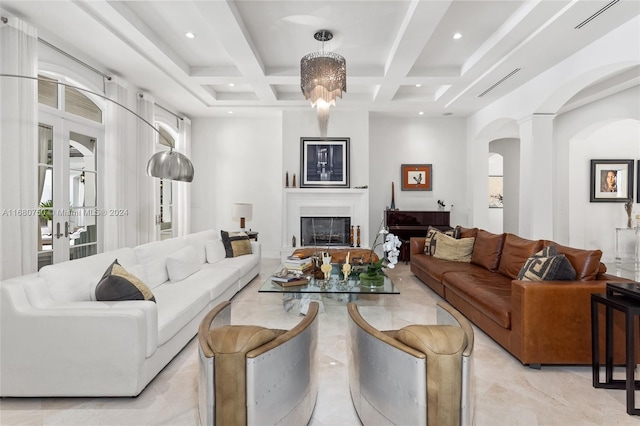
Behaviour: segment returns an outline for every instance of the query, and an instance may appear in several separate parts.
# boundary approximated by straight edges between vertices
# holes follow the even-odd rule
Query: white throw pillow
[[[144,269],[144,275],[147,280],[146,282],[152,289],[166,282],[169,278],[166,265],[166,258],[162,258],[152,261],[148,262],[143,265]]]
[[[223,243],[221,239],[218,239],[207,242],[205,246],[207,262],[210,263],[215,263],[225,259],[226,255],[225,248]]]
[[[194,273],[200,270],[200,265],[196,250],[194,247],[189,245],[168,256],[166,261],[166,265],[170,281],[175,282],[183,280]]]

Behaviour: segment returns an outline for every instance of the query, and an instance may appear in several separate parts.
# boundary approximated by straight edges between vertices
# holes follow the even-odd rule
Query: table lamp
[[[235,219],[240,218],[240,227],[243,232],[245,229],[245,219],[252,220],[252,204],[248,203],[234,203],[232,206],[232,217]]]

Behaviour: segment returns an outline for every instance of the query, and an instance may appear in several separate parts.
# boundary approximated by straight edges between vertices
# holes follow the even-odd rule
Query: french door
[[[100,127],[61,117],[54,114],[45,113],[39,112],[38,170],[40,231],[38,245],[38,269],[45,265],[88,256],[98,253],[100,246],[99,231],[102,213],[98,208],[98,156],[104,132]]]

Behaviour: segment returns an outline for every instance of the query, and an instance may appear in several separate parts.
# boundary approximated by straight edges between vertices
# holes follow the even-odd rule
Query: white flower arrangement
[[[368,266],[367,275],[374,275],[381,271],[385,267],[393,269],[397,263],[400,252],[399,248],[402,244],[398,237],[384,229],[381,223],[381,228],[377,235],[371,250],[372,254],[376,247],[381,244],[384,252],[383,256],[376,262]],[[382,235],[385,240],[382,242],[378,242],[378,238]]]

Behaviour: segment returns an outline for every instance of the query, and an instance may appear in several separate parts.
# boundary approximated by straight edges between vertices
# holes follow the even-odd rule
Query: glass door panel
[[[53,130],[52,126],[44,125],[39,125],[38,134],[38,181],[39,199],[38,203],[39,211],[39,220],[38,224],[39,228],[37,249],[38,263],[38,270],[42,267],[53,263],[53,239],[52,239],[53,227]]]
[[[172,214],[172,182],[169,180],[165,180],[161,179],[159,185],[159,199],[160,201],[159,210],[160,240],[168,239],[173,237]]]
[[[98,225],[100,220],[98,214],[98,181],[96,156],[98,144],[98,135],[103,135],[101,130],[48,113],[40,111],[38,167],[40,230],[38,237],[38,268],[51,264],[96,254],[99,248]]]
[[[96,138],[70,130],[68,142],[69,170],[68,177],[69,198],[68,227],[65,232],[69,239],[69,259],[75,259],[92,255],[97,253],[98,244],[97,231],[97,203]]]

